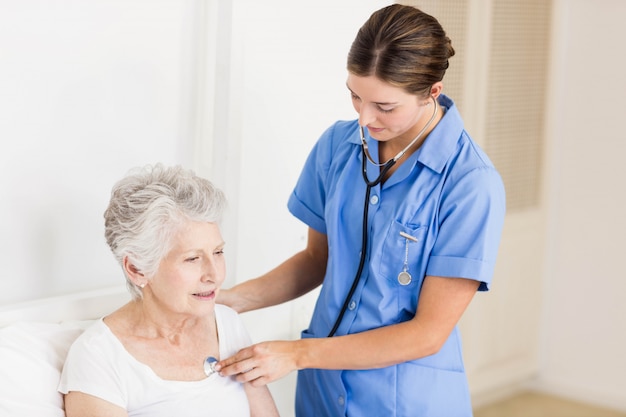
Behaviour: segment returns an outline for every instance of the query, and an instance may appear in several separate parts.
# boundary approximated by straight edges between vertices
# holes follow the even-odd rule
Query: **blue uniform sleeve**
[[[349,124],[345,122],[337,122],[326,130],[319,139],[308,156],[295,188],[288,201],[288,208],[291,213],[310,227],[321,233],[327,233],[324,211],[326,203],[326,197],[328,190],[328,175],[332,159],[335,155],[336,147],[340,145],[344,138],[341,134]]]
[[[454,180],[445,188],[441,203],[438,238],[433,248],[427,269],[427,275],[467,278],[482,281],[479,290],[484,291],[488,290],[492,279],[505,215],[505,190],[500,176],[493,166],[484,166],[465,173],[461,178]]]
[[[323,210],[325,199],[325,195],[323,183],[316,169],[318,152],[320,152],[319,142],[309,155],[294,190],[290,196],[288,202],[288,209],[294,216],[310,227],[321,233],[326,233],[326,227],[323,214]]]

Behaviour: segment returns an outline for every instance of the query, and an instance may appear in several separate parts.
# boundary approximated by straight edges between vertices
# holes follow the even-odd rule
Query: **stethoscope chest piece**
[[[215,357],[210,356],[209,355],[204,362],[204,371],[207,377],[212,375],[212,374],[216,372],[215,367],[218,361]]]
[[[404,286],[411,284],[412,278],[409,272],[405,271],[403,271],[399,273],[397,278],[399,283]]]

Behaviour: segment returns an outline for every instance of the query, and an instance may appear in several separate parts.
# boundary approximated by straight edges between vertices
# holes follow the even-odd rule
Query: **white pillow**
[[[77,321],[62,323],[19,322],[0,329],[0,416],[23,417],[65,417],[62,395],[57,391],[61,370],[70,345],[92,321]]]

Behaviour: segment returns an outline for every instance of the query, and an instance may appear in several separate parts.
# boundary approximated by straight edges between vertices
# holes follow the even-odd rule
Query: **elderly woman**
[[[237,314],[229,308],[214,302],[225,277],[224,243],[218,226],[225,204],[224,195],[209,182],[180,167],[169,168],[159,164],[133,171],[114,186],[109,206],[104,214],[106,240],[123,271],[132,297],[130,302],[93,324],[78,338],[69,351],[59,387],[65,398],[66,415],[70,417],[165,416],[277,416],[278,412],[267,388],[238,383],[232,377],[223,377],[212,371],[211,362],[226,357],[252,343]]]

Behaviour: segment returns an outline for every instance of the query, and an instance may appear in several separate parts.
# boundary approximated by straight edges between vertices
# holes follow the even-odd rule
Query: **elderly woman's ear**
[[[141,288],[142,288],[146,285],[147,281],[146,277],[139,270],[131,261],[128,256],[125,256],[123,260],[123,268],[125,272],[131,281],[136,285]]]

